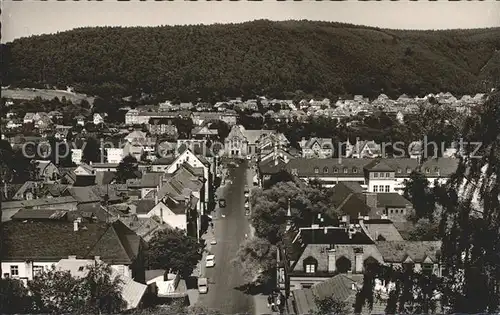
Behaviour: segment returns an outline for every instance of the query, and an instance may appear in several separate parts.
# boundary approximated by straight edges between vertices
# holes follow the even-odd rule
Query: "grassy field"
[[[2,97],[6,98],[17,99],[33,99],[38,96],[46,100],[51,100],[57,97],[61,100],[63,96],[68,100],[70,100],[74,104],[78,104],[85,99],[92,105],[95,97],[90,97],[84,94],[72,93],[62,90],[33,89],[6,89],[2,88]]]

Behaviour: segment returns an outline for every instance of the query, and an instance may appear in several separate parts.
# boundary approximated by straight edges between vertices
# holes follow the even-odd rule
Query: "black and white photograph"
[[[1,0],[0,280],[0,314],[260,315],[401,314],[492,314],[500,312],[500,1],[354,1],[229,1],[114,1]]]

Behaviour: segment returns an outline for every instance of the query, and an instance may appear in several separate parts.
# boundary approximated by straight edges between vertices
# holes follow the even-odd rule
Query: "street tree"
[[[258,278],[259,281],[264,283],[272,279],[272,273],[276,266],[276,256],[277,248],[267,240],[262,238],[254,237],[255,238],[246,239],[240,246],[237,252],[236,257],[233,262],[241,271],[248,283],[254,283]]]
[[[413,171],[410,175],[409,180],[405,180],[405,186],[403,192],[404,197],[411,201],[413,205],[415,212],[416,219],[425,218],[432,219],[433,214],[435,207],[435,202],[432,191],[429,187],[429,182],[424,174],[417,171]]]
[[[158,231],[149,242],[147,256],[148,264],[151,269],[164,269],[170,272],[177,273],[184,277],[189,277],[200,260],[201,260],[204,247],[203,243],[194,237],[186,235],[184,232],[178,229],[165,229],[167,230]]]
[[[117,176],[117,182],[120,183],[125,183],[129,179],[135,178],[136,177],[136,173],[138,170],[138,163],[136,159],[136,158],[129,154],[129,155],[125,156],[122,161],[121,161],[117,167],[116,178]]]
[[[82,153],[82,162],[87,163],[94,162],[100,162],[101,160],[101,149],[100,144],[97,139],[93,138],[94,137],[90,137],[86,139],[86,141],[85,146]]]

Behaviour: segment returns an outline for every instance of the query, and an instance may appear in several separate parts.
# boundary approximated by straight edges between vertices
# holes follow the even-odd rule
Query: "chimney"
[[[157,189],[155,193],[155,205],[159,204],[158,203],[158,199],[159,191],[160,189],[158,185],[157,188]]]
[[[369,206],[371,208],[377,208],[377,194],[372,192],[366,192],[365,195],[365,201],[368,207]]]
[[[76,232],[79,230],[79,224],[78,220],[74,220],[73,225],[75,233]]]
[[[336,268],[336,251],[335,249],[332,249],[328,250],[328,272],[332,273],[335,272]]]
[[[355,272],[358,273],[362,273],[363,271],[363,248],[356,248],[354,249],[355,255]]]

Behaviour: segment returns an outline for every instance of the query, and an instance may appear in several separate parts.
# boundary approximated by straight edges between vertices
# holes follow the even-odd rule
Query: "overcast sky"
[[[157,2],[151,0],[144,2],[126,2],[108,1],[104,2],[86,1],[73,2],[69,1],[60,2],[55,0],[46,2],[34,1],[2,1],[2,42],[8,42],[20,37],[69,30],[77,27],[94,26],[145,26],[242,22],[257,19],[281,20],[301,19],[343,22],[387,28],[416,29],[478,28],[500,26],[500,1],[469,1],[451,2],[443,0],[432,2],[423,0],[411,2],[407,0],[392,2],[387,0],[380,2],[363,2],[352,0],[341,2],[324,1],[280,2],[273,0],[265,0],[261,2],[252,2],[246,1],[230,2],[226,0],[219,2],[208,1],[186,2],[181,0]]]

